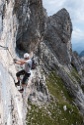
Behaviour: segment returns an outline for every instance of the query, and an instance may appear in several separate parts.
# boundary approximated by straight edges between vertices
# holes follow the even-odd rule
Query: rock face
[[[30,10],[28,6],[28,0],[24,0],[18,1],[20,0],[15,0],[14,9],[13,8],[13,13],[17,15],[16,16],[18,20],[18,31],[16,39],[17,41],[20,37],[23,38],[21,37],[24,33],[25,35],[26,30],[27,31],[30,17]]]
[[[24,121],[26,114],[26,109],[23,110],[23,101],[22,97],[20,93],[18,93],[17,89],[15,87],[14,83],[16,79],[15,72],[16,74],[16,69],[14,64],[13,62],[13,58],[16,57],[15,53],[16,41],[16,37],[19,29],[19,25],[17,17],[17,14],[13,11],[15,11],[14,9],[15,1],[11,1],[3,0],[5,1],[0,1],[0,45],[1,45],[0,47],[0,125],[23,125],[25,121]],[[7,48],[10,50],[7,50],[3,48],[4,47],[9,47]],[[1,46],[3,46],[2,48]]]
[[[44,29],[44,24],[45,26],[44,22],[45,18],[44,17],[43,11],[42,2],[41,0],[37,0],[33,1],[34,0],[29,0],[28,3],[30,16],[30,20],[28,21],[27,19],[27,22],[23,22],[23,19],[21,23],[23,23],[23,27],[24,27],[26,27],[26,30],[24,30],[24,28],[22,30],[22,33],[21,38],[20,36],[18,40],[17,38],[16,45],[17,43],[17,48],[23,51],[29,51],[29,52],[35,49],[35,46],[38,46],[38,44],[40,41],[41,40]],[[22,17],[21,9],[20,12],[19,16],[21,15]],[[27,15],[26,16],[28,15],[24,12],[25,15],[23,16]],[[21,33],[21,30],[17,33],[19,34],[20,31]],[[28,10],[24,7],[26,11]],[[23,2],[22,6],[24,4]],[[28,24],[29,22],[29,26]],[[19,27],[21,28],[21,26]],[[18,35],[16,36],[18,37]],[[27,7],[27,4],[26,5]]]
[[[44,9],[42,5],[42,1],[40,0],[15,0],[13,1],[5,0],[0,2],[0,52],[0,88],[0,124],[3,125],[26,125],[27,102],[27,100],[31,101],[34,104],[41,106],[41,105],[49,103],[52,99],[46,84],[47,79],[52,72],[56,74],[62,79],[63,83],[70,95],[73,99],[73,101],[77,106],[80,110],[80,111],[84,116],[84,94],[81,85],[84,85],[83,73],[84,69],[84,68],[77,54],[72,52],[71,40],[72,26],[71,20],[68,12],[64,9],[61,10],[56,14],[50,17],[47,17],[46,11]],[[21,93],[19,93],[17,88],[15,87],[14,83],[16,80],[15,72],[16,73],[18,68],[14,65],[13,60],[13,58],[17,57],[25,52],[30,52],[33,51],[37,62],[37,66],[35,70],[32,71],[32,75],[31,76],[28,83],[29,87],[27,88],[26,89],[26,97],[24,92],[23,97],[22,97]],[[8,47],[9,51],[3,48],[1,48],[1,46],[6,47]]]
[[[71,37],[72,29],[72,25],[69,14],[68,13],[65,9],[63,9],[56,14],[48,18],[46,32],[44,38],[45,44],[49,45],[50,47],[51,49],[52,47],[52,51],[60,62],[62,64],[69,64],[71,61],[71,50],[72,52],[71,45]]]
[[[26,120],[27,103],[27,99],[30,92],[30,96],[35,91],[31,92],[32,84],[31,87],[28,91],[27,98],[23,98],[25,97],[24,94],[22,99],[22,95],[17,91],[19,90],[15,87],[14,83],[16,80],[16,75],[15,77],[17,67],[15,66],[13,62],[13,58],[17,57],[15,49],[18,48],[18,42],[24,35],[25,33],[25,36],[28,29],[28,25],[29,27],[31,23],[30,21],[30,16],[35,14],[33,13],[35,13],[33,9],[35,8],[38,12],[39,14],[39,10],[37,8],[39,4],[39,7],[42,12],[43,11],[42,8],[42,2],[40,1],[36,1],[33,7],[33,1],[28,2],[30,1],[8,1],[3,0],[5,1],[0,1],[0,46],[0,69],[0,124],[3,125],[7,124],[8,125],[24,125],[26,124]],[[48,98],[45,93],[46,93],[47,89],[43,86],[42,81],[37,78],[36,83],[39,87],[41,83],[41,86],[42,92],[40,93],[40,91],[36,85],[36,90],[34,89],[37,94],[38,98],[35,99],[41,100],[43,97],[43,95],[41,93],[44,92],[45,96],[45,101]],[[34,26],[36,26],[39,31],[36,32],[36,35],[40,34],[42,31],[40,27],[42,27],[43,23],[41,24],[40,25],[42,16],[40,16],[40,20],[38,17],[34,18],[36,19],[39,20],[39,25],[37,22],[37,27],[34,23]],[[31,14],[30,7],[29,3],[30,4],[31,2],[31,7],[33,12]],[[24,47],[21,48],[21,46],[20,46],[20,50],[24,51]],[[7,50],[2,47],[8,47],[8,50]],[[39,98],[38,90],[39,92],[41,96]],[[34,31],[34,34],[36,30],[31,29]],[[34,19],[31,19],[33,22],[34,22],[34,20]],[[26,49],[27,52],[27,48],[28,44],[25,49]],[[38,77],[39,77],[41,73],[39,73]],[[37,38],[37,40],[40,39],[42,38]],[[35,38],[34,36],[33,40]],[[36,44],[35,42],[34,45]],[[24,45],[25,43],[22,45]],[[38,83],[39,81],[39,85]],[[21,41],[22,43],[22,40]]]
[[[75,67],[78,72],[80,72],[82,68],[82,65],[81,60],[76,52],[73,52],[72,57],[71,64]]]

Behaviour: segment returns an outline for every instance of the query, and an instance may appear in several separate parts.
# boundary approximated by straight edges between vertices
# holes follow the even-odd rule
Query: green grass
[[[83,117],[80,114],[76,106],[72,104],[73,100],[70,96],[63,84],[63,82],[61,78],[54,73],[56,72],[52,72],[49,76],[47,80],[47,86],[50,93],[52,97],[50,102],[47,106],[47,103],[45,107],[45,105],[39,108],[39,107],[34,105],[30,103],[29,104],[31,107],[29,111],[28,112],[27,117],[26,121],[27,119],[27,125],[84,125],[83,121]],[[66,105],[67,109],[68,110],[64,111],[63,106]]]
[[[73,75],[79,84],[80,84],[81,80],[80,76],[77,71],[73,68],[71,73],[72,77]]]
[[[73,67],[72,68],[72,69],[70,73],[66,72],[66,71],[63,67],[63,70],[67,73],[69,77],[73,82],[75,84],[77,84],[77,81],[79,85],[81,82],[81,77],[78,73],[76,69]]]
[[[33,109],[29,111],[27,118],[27,125],[48,125],[53,122],[52,120],[48,115],[45,109],[46,108],[41,108],[40,110],[37,106],[33,105],[31,105],[31,109]]]
[[[47,85],[49,90],[51,94],[57,98],[60,103],[63,102],[67,101],[66,100],[70,102],[72,102],[73,101],[71,97],[68,92],[63,83],[63,80],[53,72],[49,75],[49,78],[47,80]]]

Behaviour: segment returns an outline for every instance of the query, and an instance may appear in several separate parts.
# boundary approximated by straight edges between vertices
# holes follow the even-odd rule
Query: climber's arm
[[[21,60],[16,59],[14,62],[17,64],[22,65],[26,63],[26,61],[21,59]]]

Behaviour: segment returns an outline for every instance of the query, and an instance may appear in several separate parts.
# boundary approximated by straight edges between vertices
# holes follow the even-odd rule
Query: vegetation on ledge
[[[47,80],[47,86],[49,91],[51,95],[52,96],[51,101],[47,106],[47,104],[41,107],[36,106],[29,103],[30,107],[31,107],[29,111],[28,110],[27,119],[27,125],[83,125],[83,118],[80,114],[76,106],[72,104],[73,100],[70,96],[63,84],[63,83],[62,79],[53,72],[49,75],[49,76]]]

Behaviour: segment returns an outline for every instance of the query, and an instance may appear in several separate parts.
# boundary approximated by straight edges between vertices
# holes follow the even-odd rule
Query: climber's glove
[[[14,63],[18,62],[17,61],[17,59],[13,59]]]

